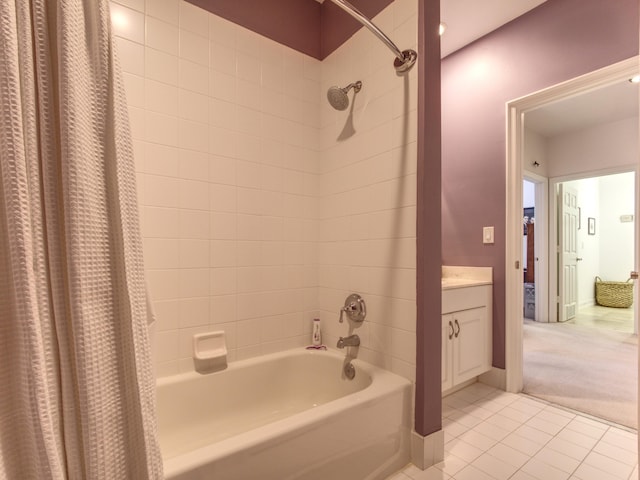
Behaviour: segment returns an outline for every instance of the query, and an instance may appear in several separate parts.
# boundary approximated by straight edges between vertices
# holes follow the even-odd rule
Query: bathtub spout
[[[350,346],[359,346],[360,344],[360,340],[358,335],[354,334],[347,337],[340,337],[337,343],[337,348],[342,348]]]

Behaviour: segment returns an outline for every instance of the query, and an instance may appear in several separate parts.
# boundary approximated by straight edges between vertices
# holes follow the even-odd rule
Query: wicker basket
[[[602,281],[600,277],[596,276],[595,281],[596,303],[600,305],[608,307],[627,308],[631,306],[633,302],[633,284],[632,279],[628,279],[626,282],[608,281]]]

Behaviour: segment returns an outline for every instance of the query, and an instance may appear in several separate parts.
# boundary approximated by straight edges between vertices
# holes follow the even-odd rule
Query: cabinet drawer
[[[450,289],[442,291],[442,313],[444,314],[452,312],[470,309],[483,306],[490,306],[492,302],[490,285],[481,285],[462,288]]]

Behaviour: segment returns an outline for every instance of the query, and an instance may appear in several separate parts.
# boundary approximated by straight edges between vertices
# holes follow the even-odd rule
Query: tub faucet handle
[[[347,315],[347,316],[351,316],[353,311],[354,312],[358,311],[357,310],[357,308],[356,303],[352,302],[348,304],[350,305],[346,305],[340,309],[340,315],[339,322],[343,324],[343,315],[346,311]]]
[[[365,319],[366,315],[366,306],[364,300],[360,295],[356,294],[350,294],[346,299],[344,305],[340,310],[339,322],[343,324],[343,314],[346,313],[349,318],[353,321],[360,323]]]
[[[360,340],[359,336],[354,334],[347,337],[339,337],[339,339],[337,343],[337,348],[343,348],[351,346],[356,347],[360,345]]]

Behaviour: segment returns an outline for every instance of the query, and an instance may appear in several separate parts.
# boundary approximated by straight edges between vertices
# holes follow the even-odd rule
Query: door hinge
[[[520,269],[520,261],[518,260],[516,261],[515,262],[515,269]]]

